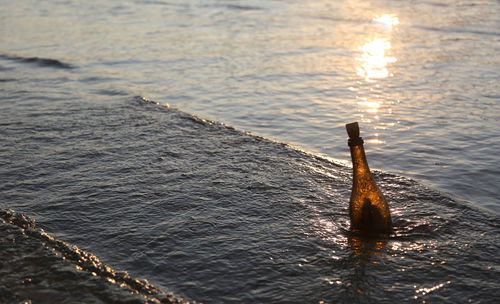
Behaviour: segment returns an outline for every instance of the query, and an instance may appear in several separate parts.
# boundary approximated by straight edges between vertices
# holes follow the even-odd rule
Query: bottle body
[[[351,223],[351,230],[370,233],[390,233],[392,229],[392,225],[389,207],[382,193],[376,184],[370,172],[363,145],[363,141],[359,135],[359,127],[356,123],[346,125],[350,137],[349,144],[353,166],[353,183],[349,206],[349,212]],[[354,131],[349,133],[349,128]]]

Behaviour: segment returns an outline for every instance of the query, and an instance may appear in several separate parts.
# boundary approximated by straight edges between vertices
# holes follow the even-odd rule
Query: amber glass
[[[363,144],[363,140],[359,136],[359,128],[357,123],[346,124],[346,126],[350,138],[349,143],[353,167],[353,184],[349,207],[349,211],[352,230],[371,233],[388,233],[392,230],[392,226],[390,212],[388,205],[382,193],[376,184],[372,176],[367,162]]]

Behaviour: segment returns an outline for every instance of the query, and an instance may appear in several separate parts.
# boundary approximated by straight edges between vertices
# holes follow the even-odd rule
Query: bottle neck
[[[366,157],[363,144],[363,140],[360,138],[358,138],[353,140],[349,140],[349,143],[352,161],[353,167],[354,177],[354,181],[356,181],[356,177],[360,178],[361,177],[365,176],[369,178],[371,177],[370,171]]]

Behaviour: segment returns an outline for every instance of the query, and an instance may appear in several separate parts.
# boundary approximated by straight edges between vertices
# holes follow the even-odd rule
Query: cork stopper
[[[346,124],[346,127],[348,135],[350,139],[355,139],[359,138],[360,133],[359,126],[357,122],[353,122],[353,123]]]

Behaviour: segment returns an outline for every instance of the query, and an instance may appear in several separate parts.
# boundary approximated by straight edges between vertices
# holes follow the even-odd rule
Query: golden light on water
[[[365,78],[365,80],[370,81],[374,79],[378,79],[385,78],[393,75],[388,72],[388,64],[391,63],[396,62],[396,58],[389,56],[389,51],[391,47],[391,43],[385,39],[380,38],[376,38],[365,43],[364,45],[358,48],[363,51],[362,55],[355,59],[362,63],[356,70],[358,75]]]
[[[376,16],[372,21],[375,23],[384,24],[382,25],[391,26],[398,25],[399,23],[399,19],[393,14],[382,14],[384,15]]]
[[[367,101],[367,99],[365,98],[358,98],[362,100],[358,102],[358,105],[360,105],[366,108],[366,111],[369,113],[376,113],[380,107],[381,106],[381,102],[379,101]]]
[[[378,134],[374,134],[375,138],[367,139],[366,141],[367,143],[376,144],[383,144],[386,142],[382,140],[381,141],[378,137]]]
[[[397,62],[397,58],[393,55],[394,51],[391,41],[398,32],[396,28],[400,21],[396,14],[389,13],[379,14],[370,15],[370,23],[366,24],[362,35],[356,37],[356,44],[353,45],[354,56],[354,70],[356,75],[362,79],[358,79],[359,87],[354,88],[353,92],[356,92],[356,100],[359,110],[359,114],[361,122],[371,126],[374,131],[379,129],[384,130],[392,126],[386,121],[392,117],[391,97],[392,93],[387,86],[390,82],[390,77],[393,77],[392,64]],[[378,133],[371,133],[365,138],[365,142],[376,145],[386,144],[384,140],[380,138]]]
[[[451,281],[447,281],[443,283],[440,283],[431,287],[425,288],[419,288],[415,290],[416,294],[414,297],[414,299],[418,299],[419,297],[421,298],[427,294],[438,290],[449,284],[451,284]],[[418,286],[414,286],[415,288]]]

